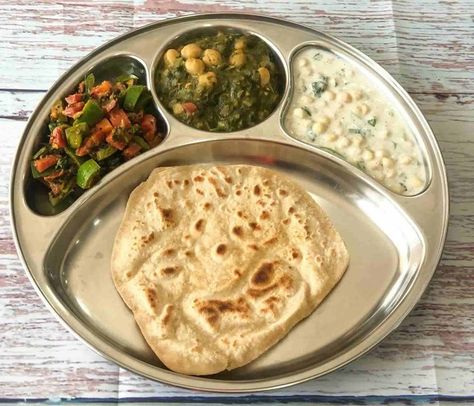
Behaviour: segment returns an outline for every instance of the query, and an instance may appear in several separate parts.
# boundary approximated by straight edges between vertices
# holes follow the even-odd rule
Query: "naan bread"
[[[148,180],[136,188],[130,196],[124,217],[115,240],[112,258],[112,273],[116,288],[132,312],[147,342],[164,364],[171,370],[185,374],[206,375],[243,366],[256,358],[284,337],[294,325],[311,313],[337,283],[345,271],[349,258],[343,241],[324,212],[302,188],[279,173],[260,167],[240,165],[214,167],[199,165],[155,169]]]

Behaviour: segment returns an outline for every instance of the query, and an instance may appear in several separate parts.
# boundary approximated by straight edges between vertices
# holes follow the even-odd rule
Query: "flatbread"
[[[206,375],[243,366],[256,358],[284,337],[294,325],[311,313],[338,282],[347,268],[349,257],[343,241],[324,212],[300,186],[279,173],[260,167],[242,165],[212,166],[197,165],[157,169],[131,193],[123,219],[115,240],[111,265],[113,278],[116,288],[132,312],[148,344],[164,364],[171,370],[185,374]]]

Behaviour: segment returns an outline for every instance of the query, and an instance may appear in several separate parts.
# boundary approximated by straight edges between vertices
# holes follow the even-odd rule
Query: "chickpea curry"
[[[175,49],[168,49],[160,62],[155,79],[157,93],[164,105],[181,121],[195,128],[207,131],[220,132],[236,131],[251,127],[265,120],[272,113],[282,96],[282,77],[274,56],[268,45],[261,39],[252,35],[219,32],[213,35],[203,35]]]

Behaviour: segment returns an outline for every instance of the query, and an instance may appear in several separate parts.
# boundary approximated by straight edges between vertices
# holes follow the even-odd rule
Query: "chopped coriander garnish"
[[[399,183],[402,188],[403,188],[403,192],[407,192],[408,188],[407,187],[404,183],[401,182]]]
[[[370,119],[367,121],[369,125],[372,125],[370,126],[375,127],[377,121],[375,117],[371,119]]]
[[[301,108],[307,115],[312,116],[312,115],[310,111],[307,106],[302,106]]]
[[[322,57],[321,53],[318,52],[314,54],[313,57],[314,60],[321,60],[322,58]]]
[[[366,171],[366,167],[364,162],[362,161],[360,161],[356,163],[356,165],[360,170],[365,171]]]
[[[347,130],[350,132],[348,133],[361,134],[362,134],[362,130],[361,129],[351,128]]]
[[[328,84],[328,79],[326,76],[322,76],[321,79],[312,83],[312,88],[314,96],[318,97],[319,98],[323,92],[327,90]]]
[[[393,141],[392,142],[395,150],[396,149],[398,145],[399,144]]]

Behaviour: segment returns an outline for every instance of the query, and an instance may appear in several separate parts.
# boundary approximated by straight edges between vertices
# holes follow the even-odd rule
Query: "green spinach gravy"
[[[168,49],[159,64],[155,79],[157,94],[165,106],[181,121],[200,130],[219,132],[237,131],[256,125],[268,117],[281,99],[284,78],[269,46],[261,39],[252,35],[219,32],[213,35],[203,35],[175,49]]]

